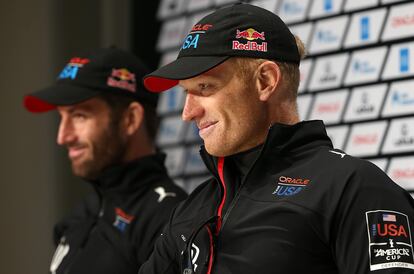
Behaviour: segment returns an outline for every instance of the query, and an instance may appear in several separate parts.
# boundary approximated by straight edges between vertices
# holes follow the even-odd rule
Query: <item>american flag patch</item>
[[[396,222],[396,216],[393,214],[383,214],[383,221],[392,222]]]

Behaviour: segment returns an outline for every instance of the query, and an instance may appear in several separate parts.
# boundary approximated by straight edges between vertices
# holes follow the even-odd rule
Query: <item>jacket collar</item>
[[[327,146],[332,147],[332,143],[330,139],[327,135],[324,123],[320,120],[313,120],[309,121],[303,121],[293,125],[277,124],[272,125],[270,129],[265,143],[268,151],[280,154],[298,154],[322,146]]]
[[[277,123],[273,124],[269,129],[265,142],[260,153],[261,157],[266,157],[269,155],[288,155],[293,156],[313,149],[322,146],[332,147],[332,143],[327,134],[323,121],[319,120],[313,120],[311,121],[303,121],[293,125],[289,125]],[[202,145],[200,151],[202,158],[207,167],[213,174],[217,175],[217,166],[218,158],[209,154]]]
[[[113,166],[104,170],[96,180],[90,181],[95,188],[100,192],[104,194],[112,193],[115,194],[126,193],[139,190],[140,189],[146,189],[148,184],[152,183],[153,181],[166,176],[167,172],[164,165],[165,158],[165,154],[159,153],[143,157],[124,164]]]

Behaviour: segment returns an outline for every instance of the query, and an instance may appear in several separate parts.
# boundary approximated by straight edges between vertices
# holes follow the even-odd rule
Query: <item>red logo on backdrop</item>
[[[414,178],[414,168],[407,168],[403,169],[396,169],[392,171],[392,177],[398,179],[396,178],[400,179],[405,178],[403,179],[410,178]]]
[[[113,87],[124,89],[133,92],[137,91],[136,90],[136,83],[135,74],[130,72],[127,69],[124,68],[120,69],[112,69],[111,77],[110,75],[107,80],[107,85]]]
[[[399,16],[392,19],[392,27],[396,28],[398,27],[410,25],[414,25],[414,14],[410,14],[412,15]]]
[[[353,143],[356,145],[364,145],[375,144],[378,140],[378,135],[376,134],[369,134],[365,135],[358,135],[353,138]]]
[[[340,103],[336,102],[338,103],[332,103],[322,104],[318,105],[317,110],[318,113],[334,113],[338,111],[339,111],[340,107]]]
[[[248,40],[247,43],[242,43],[236,40],[232,40],[232,49],[238,50],[255,51],[267,52],[267,42],[263,42],[260,44],[252,40],[260,40],[264,41],[265,39],[265,34],[266,33],[257,31],[252,28],[251,28],[244,30],[240,31],[239,29],[236,30],[236,34],[235,38],[238,39],[244,39]]]

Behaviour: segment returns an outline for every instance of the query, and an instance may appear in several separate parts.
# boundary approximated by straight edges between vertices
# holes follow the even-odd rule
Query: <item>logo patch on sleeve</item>
[[[392,268],[403,268],[414,269],[414,262],[413,247],[409,221],[408,216],[399,212],[386,210],[366,211],[366,218],[369,243],[370,271]]]

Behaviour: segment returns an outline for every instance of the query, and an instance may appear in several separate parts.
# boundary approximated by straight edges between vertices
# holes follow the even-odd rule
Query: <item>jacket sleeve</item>
[[[332,234],[333,240],[333,253],[340,274],[361,274],[365,273],[386,274],[403,274],[414,273],[414,263],[412,237],[414,218],[414,202],[412,198],[407,192],[397,185],[383,172],[371,163],[363,162],[359,168],[349,177],[346,187],[334,213]]]
[[[141,267],[138,274],[169,274],[178,273],[178,266],[177,253],[174,242],[173,238],[172,227],[172,222],[173,216],[170,220],[168,223],[163,230],[163,231],[156,241],[153,252],[149,258]]]

